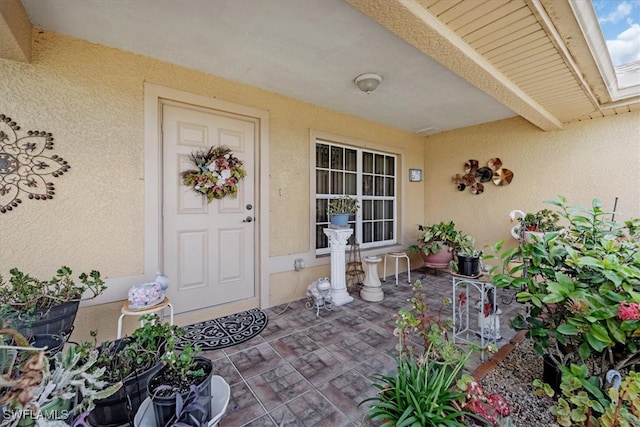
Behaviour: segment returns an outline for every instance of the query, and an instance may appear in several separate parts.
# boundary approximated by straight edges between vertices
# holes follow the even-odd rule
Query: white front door
[[[193,107],[162,104],[163,186],[163,254],[164,272],[172,280],[167,294],[178,313],[254,298],[258,297],[255,275],[255,205],[254,194],[256,123],[250,119]],[[183,171],[196,168],[189,156],[195,151],[221,145],[228,146],[236,157],[243,161],[247,176],[238,183],[238,194],[236,198],[230,196],[207,203],[206,197],[183,185],[180,175]]]

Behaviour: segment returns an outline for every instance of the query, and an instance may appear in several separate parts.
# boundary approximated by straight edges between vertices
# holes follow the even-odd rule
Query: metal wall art
[[[53,150],[54,140],[51,133],[35,130],[28,130],[25,136],[18,136],[19,127],[10,117],[0,113],[0,213],[7,213],[18,207],[25,194],[29,199],[42,200],[52,199],[54,194],[54,184],[46,181],[50,176],[58,177],[71,168],[66,161],[57,155],[47,156],[45,150]]]
[[[459,191],[463,191],[468,187],[473,195],[478,195],[484,193],[484,184],[491,181],[497,186],[504,186],[510,184],[514,175],[512,171],[502,167],[502,161],[498,158],[491,158],[485,166],[480,167],[478,160],[472,159],[468,160],[464,166],[464,170],[465,174],[457,174],[453,177],[452,181]]]

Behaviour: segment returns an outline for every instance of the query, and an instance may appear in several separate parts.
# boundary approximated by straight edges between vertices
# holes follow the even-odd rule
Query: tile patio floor
[[[395,372],[396,339],[393,335],[394,316],[400,307],[408,307],[411,290],[406,273],[400,275],[399,286],[395,288],[393,275],[383,282],[384,300],[376,303],[366,302],[359,297],[357,288],[351,291],[354,301],[330,311],[321,310],[318,318],[315,310],[306,309],[303,300],[268,309],[269,322],[262,334],[247,342],[225,349],[206,352],[205,356],[213,360],[215,373],[223,376],[231,386],[231,397],[226,414],[220,422],[221,427],[262,426],[306,426],[331,427],[376,425],[365,419],[365,407],[357,408],[360,401],[375,394],[370,377],[373,373],[389,374]],[[434,301],[430,308],[435,309],[443,297],[452,297],[452,280],[449,273],[415,270],[411,272],[412,280],[424,277],[423,285],[429,299]],[[509,319],[520,304],[503,304],[502,297],[508,297],[503,290],[498,290],[498,303],[503,312],[501,319],[501,340],[497,343],[499,347],[507,342],[515,333],[508,328]],[[467,368],[470,372],[481,362],[478,356],[469,361]]]

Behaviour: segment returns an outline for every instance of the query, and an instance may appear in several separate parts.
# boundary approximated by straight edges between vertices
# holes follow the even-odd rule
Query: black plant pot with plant
[[[137,329],[128,337],[111,342],[103,343],[98,349],[100,353],[97,364],[105,368],[109,375],[107,381],[111,382],[122,381],[124,386],[115,394],[105,399],[96,400],[95,407],[89,415],[89,421],[92,426],[99,427],[105,427],[118,426],[132,422],[134,416],[143,402],[148,396],[148,384],[151,378],[159,372],[163,365],[162,356],[165,352],[174,351],[175,336],[183,335],[183,329],[160,321],[155,314],[141,316],[143,325]]]
[[[8,284],[0,275],[0,313],[3,319],[12,327],[28,338],[38,335],[57,335],[62,337],[66,340],[72,332],[80,301],[95,298],[105,290],[106,286],[98,271],[93,270],[89,274],[81,273],[76,281],[72,276],[72,270],[68,267],[62,265],[57,271],[55,276],[49,280],[40,280],[15,268],[11,269]]]
[[[148,393],[151,399],[157,426],[165,426],[179,423],[183,425],[200,426],[210,418],[211,406],[211,377],[213,373],[213,365],[210,359],[197,356],[200,350],[188,344],[182,352],[171,351],[164,354],[163,359],[166,364],[161,370],[150,379],[148,386]]]

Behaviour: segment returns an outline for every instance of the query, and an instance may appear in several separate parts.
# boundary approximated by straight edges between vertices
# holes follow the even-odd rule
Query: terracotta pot
[[[451,249],[448,245],[444,244],[443,243],[442,248],[439,252],[427,255],[426,255],[421,251],[420,253],[424,262],[426,266],[434,268],[448,268],[450,262],[453,258],[453,253]]]

